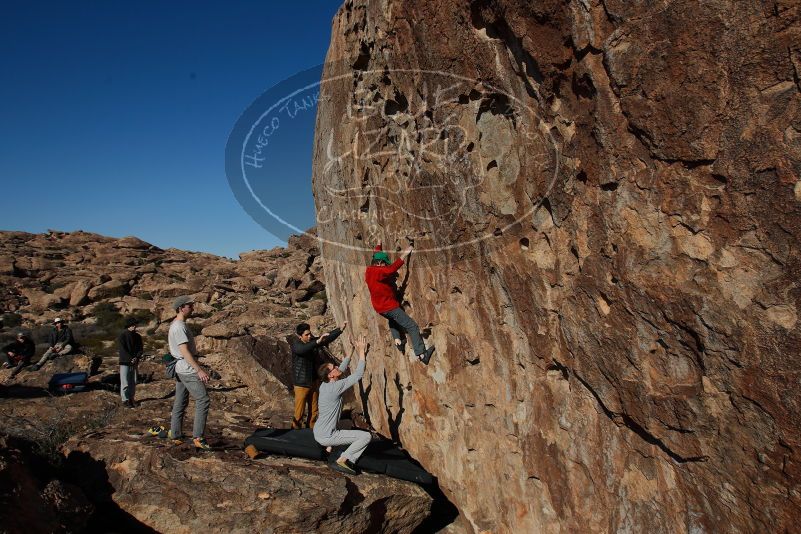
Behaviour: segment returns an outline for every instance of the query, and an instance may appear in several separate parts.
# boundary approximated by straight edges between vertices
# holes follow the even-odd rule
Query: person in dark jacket
[[[299,324],[296,328],[296,335],[291,340],[294,393],[294,410],[291,428],[314,428],[318,415],[318,390],[319,384],[316,378],[316,370],[323,359],[322,348],[329,344],[339,337],[347,325],[347,321],[340,327],[318,337],[312,336],[310,325],[306,323]],[[306,414],[305,424],[302,423],[305,408]]]
[[[35,353],[35,343],[23,332],[18,332],[15,341],[5,346],[2,350],[2,354],[0,354],[0,358],[3,362],[3,366],[7,368],[14,367],[14,368],[9,378],[13,378],[20,372],[22,368],[28,365]]]
[[[120,374],[120,392],[122,401],[125,406],[132,408],[136,407],[135,396],[137,377],[137,365],[143,353],[143,341],[141,335],[136,332],[137,322],[136,318],[128,318],[125,323],[125,328],[117,338],[119,356]]]
[[[49,338],[49,347],[40,360],[35,364],[33,368],[38,371],[47,361],[56,357],[68,354],[78,347],[74,339],[71,329],[65,323],[61,318],[54,319],[54,328],[51,332]]]
[[[411,246],[394,262],[390,264],[388,254],[382,250],[380,244],[375,250],[372,259],[371,265],[367,267],[365,274],[365,280],[369,290],[373,307],[376,312],[388,320],[389,328],[397,349],[403,352],[404,348],[404,331],[411,338],[415,354],[421,362],[428,365],[435,347],[426,348],[418,325],[401,307],[397,294],[398,290],[396,285],[397,273],[412,250]]]

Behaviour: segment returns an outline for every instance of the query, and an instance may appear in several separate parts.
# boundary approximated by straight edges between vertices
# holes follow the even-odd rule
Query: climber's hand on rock
[[[356,339],[355,347],[358,353],[361,358],[365,358],[368,350],[369,349],[369,345],[367,341],[366,336],[363,335]]]
[[[405,259],[406,258],[411,254],[413,250],[413,245],[412,247],[411,245],[407,247],[403,254],[403,258]]]
[[[344,321],[342,327],[339,329],[343,331],[347,328],[348,324],[348,320]]]

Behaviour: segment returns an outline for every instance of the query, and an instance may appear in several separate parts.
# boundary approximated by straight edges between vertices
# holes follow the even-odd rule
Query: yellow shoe
[[[203,450],[211,450],[212,448],[206,441],[203,437],[196,437],[194,438],[193,439],[193,443],[196,449]]]
[[[246,446],[244,450],[247,455],[250,459],[255,459],[259,456],[260,452],[257,450],[255,446],[251,444],[251,445]]]

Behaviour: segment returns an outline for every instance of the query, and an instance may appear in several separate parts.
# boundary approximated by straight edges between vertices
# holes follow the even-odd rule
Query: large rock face
[[[317,120],[314,185],[329,301],[335,316],[369,332],[374,348],[363,387],[370,420],[383,433],[395,435],[432,471],[462,512],[466,529],[517,532],[732,532],[791,531],[801,518],[799,343],[799,237],[801,233],[801,23],[798,3],[569,1],[347,1],[335,18]],[[372,311],[362,273],[374,243],[398,250],[410,240],[422,251],[413,255],[404,289],[409,310],[438,349],[427,369],[393,351],[385,321]]]

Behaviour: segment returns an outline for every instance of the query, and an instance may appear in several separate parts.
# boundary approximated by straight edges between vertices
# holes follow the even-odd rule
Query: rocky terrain
[[[347,0],[335,19],[318,109],[313,182],[327,291],[334,316],[368,332],[379,355],[370,361],[363,391],[370,422],[383,433],[396,435],[433,474],[462,513],[461,527],[470,532],[791,532],[801,519],[801,417],[799,299],[801,216],[801,10],[797,2],[669,2],[477,0],[473,1]],[[394,352],[385,322],[372,311],[362,274],[374,244],[399,251],[413,240],[416,248],[404,284],[407,309],[429,333],[438,350],[428,368]]]
[[[12,381],[7,370],[0,370],[0,532],[193,532],[298,532],[319,531],[368,532],[412,532],[428,518],[433,499],[417,485],[373,475],[344,478],[321,463],[270,456],[251,461],[242,451],[242,441],[258,427],[289,427],[292,407],[289,349],[284,337],[301,321],[311,322],[315,331],[334,326],[327,308],[318,250],[312,238],[292,238],[288,247],[242,254],[239,260],[175,250],[162,250],[134,238],[115,239],[82,232],[36,235],[17,232],[0,232],[0,302],[3,308],[3,344],[20,328],[32,333],[41,356],[51,321],[57,316],[67,319],[83,349],[80,354],[58,358],[38,372],[24,370]],[[164,353],[172,299],[186,293],[197,299],[196,316],[190,321],[205,362],[222,376],[210,384],[211,407],[207,437],[215,450],[198,454],[189,443],[176,446],[145,434],[145,429],[157,424],[168,426],[174,385],[164,377],[160,356]],[[115,339],[124,316],[139,316],[148,356],[141,365],[136,409],[122,408],[114,385],[119,383]],[[47,391],[47,382],[54,372],[92,371],[89,392],[53,397]]]

